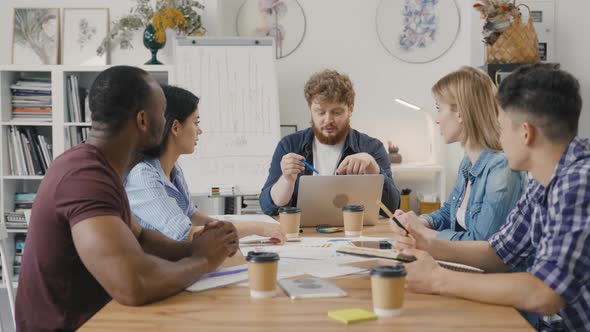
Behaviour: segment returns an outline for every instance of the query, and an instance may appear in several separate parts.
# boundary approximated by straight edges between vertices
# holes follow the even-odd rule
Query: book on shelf
[[[18,192],[14,194],[15,203],[33,203],[36,196],[36,193],[34,192]]]
[[[24,234],[16,234],[15,237],[15,254],[22,254],[25,246],[26,235]]]
[[[44,175],[51,162],[52,158],[51,145],[46,137],[37,133],[35,127],[20,127],[10,126],[8,133],[8,152],[10,171],[11,175],[23,176]]]
[[[25,230],[28,228],[28,224],[25,222],[6,222],[6,226],[8,229],[21,230]]]
[[[72,126],[67,128],[66,129],[66,143],[68,143],[70,148],[71,147],[75,146],[78,144],[86,140],[88,137],[90,131],[90,127],[82,127]]]
[[[74,75],[67,76],[66,99],[66,109],[68,117],[68,121],[72,122],[81,123],[90,122],[90,115],[88,103],[88,90],[80,86],[78,76]]]
[[[51,82],[45,79],[37,78],[22,78],[10,86],[11,92],[12,118],[16,120],[24,120],[51,121],[52,111]]]

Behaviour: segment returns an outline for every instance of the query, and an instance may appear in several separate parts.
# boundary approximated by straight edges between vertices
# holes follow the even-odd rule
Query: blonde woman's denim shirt
[[[429,223],[432,229],[439,231],[437,238],[454,241],[475,240],[486,240],[499,230],[506,220],[507,216],[515,206],[526,186],[527,177],[525,173],[511,170],[503,153],[484,150],[473,165],[468,158],[464,157],[460,165],[456,183],[448,199],[440,209],[431,214],[422,215]],[[457,211],[465,194],[467,181],[471,184],[470,194],[468,198],[465,215],[465,231],[457,223]]]

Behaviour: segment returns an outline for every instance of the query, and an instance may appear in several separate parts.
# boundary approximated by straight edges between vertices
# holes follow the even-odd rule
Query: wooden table
[[[370,280],[367,274],[334,278],[330,280],[350,294],[347,298],[291,300],[278,288],[279,295],[272,299],[250,299],[248,288],[232,286],[196,293],[183,292],[170,298],[153,304],[140,307],[128,307],[112,301],[83,326],[80,331],[189,331],[291,331],[296,332],[353,330],[364,331],[485,331],[534,331],[530,326],[513,308],[479,303],[455,298],[416,294],[406,290],[402,316],[346,326],[327,317],[327,311],[350,308],[360,308],[372,311]],[[372,236],[385,236],[388,232],[387,225],[382,225],[366,228],[363,235]],[[307,228],[304,236],[325,236]]]

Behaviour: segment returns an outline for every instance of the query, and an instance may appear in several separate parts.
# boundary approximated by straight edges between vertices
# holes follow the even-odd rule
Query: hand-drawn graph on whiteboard
[[[229,184],[237,186],[237,192],[242,194],[259,192],[267,176],[271,158],[280,137],[280,128],[277,83],[271,39],[235,38],[188,38],[179,40],[176,50],[176,77],[178,85],[191,91],[200,97],[199,112],[203,132],[193,155],[181,157],[180,163],[188,182],[189,190],[195,195],[209,193],[212,185]]]

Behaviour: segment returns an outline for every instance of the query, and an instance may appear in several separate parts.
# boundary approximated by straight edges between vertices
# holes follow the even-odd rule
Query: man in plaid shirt
[[[501,142],[512,169],[528,171],[532,177],[525,193],[507,219],[505,225],[488,241],[474,241],[452,242],[421,237],[420,225],[406,224],[414,238],[398,237],[396,247],[404,248],[404,253],[416,256],[418,261],[405,265],[408,271],[407,282],[410,289],[419,292],[456,296],[478,301],[511,306],[521,310],[546,316],[537,327],[541,330],[590,331],[590,141],[577,137],[578,123],[582,105],[578,80],[551,64],[538,64],[520,68],[503,81],[498,93]],[[441,269],[431,255],[440,260],[454,261],[482,268],[490,274],[476,275]],[[525,262],[529,262],[527,272],[517,273],[499,273]]]

